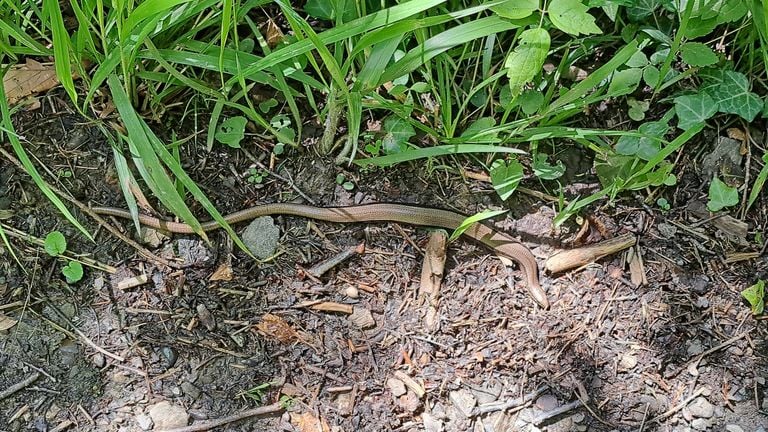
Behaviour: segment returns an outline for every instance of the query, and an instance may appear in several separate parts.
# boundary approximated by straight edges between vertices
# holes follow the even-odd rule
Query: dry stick
[[[119,362],[124,362],[125,358],[116,354],[114,354],[101,347],[94,342],[74,325],[58,308],[49,301],[46,303],[55,313],[58,317],[66,322],[73,330],[76,335],[85,343],[102,354]],[[72,333],[53,321],[41,315],[37,315],[46,321],[58,330],[64,332],[65,334],[72,335]]]
[[[550,419],[580,407],[583,405],[581,400],[577,400],[572,402],[536,416],[531,420],[531,424],[538,425]]]
[[[537,397],[549,388],[548,386],[543,386],[531,392],[518,398],[512,399],[506,401],[496,402],[480,405],[474,408],[469,416],[475,416],[498,411],[502,411],[524,405],[528,403]]]
[[[365,242],[358,245],[347,247],[340,252],[308,269],[307,272],[315,278],[319,278],[327,272],[348,259],[354,256],[364,253],[365,249]]]
[[[547,259],[545,266],[549,272],[556,273],[585,265],[603,257],[620,251],[635,245],[637,240],[634,234],[625,234],[593,245],[560,252]]]
[[[689,397],[679,404],[666,412],[652,419],[649,423],[661,421],[670,416],[681,410],[692,401],[702,394],[706,388],[702,387]]]
[[[9,387],[1,392],[0,393],[0,400],[4,399],[19,391],[28,386],[38,379],[40,375],[39,373],[34,373],[22,381]]]
[[[78,207],[81,211],[94,219],[97,223],[105,228],[115,236],[135,249],[142,256],[158,264],[174,268],[179,266],[154,254],[135,241],[126,236],[91,210],[88,206],[73,198],[56,187],[54,185],[47,183],[48,187],[56,194]],[[22,164],[12,155],[4,149],[0,148],[0,154],[10,161],[24,172],[26,171]]]
[[[259,416],[281,412],[284,409],[281,403],[276,403],[271,405],[255,408],[233,415],[209,421],[202,422],[185,427],[162,430],[159,432],[195,432],[206,431],[230,423],[245,419],[250,417]]]

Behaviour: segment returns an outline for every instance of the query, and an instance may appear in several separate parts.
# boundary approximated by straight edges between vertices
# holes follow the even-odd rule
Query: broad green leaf
[[[553,0],[549,3],[548,10],[548,14],[553,24],[559,29],[566,33],[576,36],[583,34],[601,34],[602,32],[599,27],[595,24],[595,18],[587,12],[590,9],[578,0]]]
[[[540,91],[534,90],[526,91],[519,95],[517,101],[524,114],[531,115],[535,113],[542,107],[544,100],[544,94]]]
[[[550,45],[550,38],[549,34],[545,29],[539,28],[525,30],[520,36],[519,45],[507,56],[504,67],[507,71],[507,76],[509,80],[509,85],[513,96],[519,95],[524,85],[533,79],[541,70],[548,53]]]
[[[718,111],[718,104],[706,93],[701,92],[696,94],[679,96],[674,99],[675,105],[675,110],[679,120],[677,125],[681,129],[686,130],[700,123],[704,122],[713,116]]]
[[[399,153],[407,149],[409,139],[415,135],[415,131],[412,125],[407,121],[397,116],[391,115],[384,120],[383,128],[385,135],[382,141],[384,151],[388,154],[394,154]]]
[[[490,7],[491,11],[504,18],[509,19],[520,19],[528,17],[539,8],[539,0],[509,0],[501,4]]]
[[[741,294],[750,304],[752,313],[755,315],[760,315],[764,312],[765,300],[765,281],[761,279],[757,281],[757,283],[743,290]]]
[[[759,195],[768,179],[768,153],[765,153],[762,158],[764,164],[753,183],[748,199],[747,204],[747,210],[749,210]]]
[[[566,170],[565,166],[561,160],[558,160],[555,165],[551,165],[548,161],[548,155],[544,153],[537,153],[534,158],[533,163],[534,176],[544,180],[554,180],[562,176]]]
[[[523,178],[523,166],[515,158],[507,161],[498,158],[492,165],[490,171],[491,182],[494,188],[501,199],[505,201],[512,195]]]
[[[461,135],[461,137],[468,138],[467,142],[496,142],[498,132],[484,133],[487,131],[492,129],[496,124],[496,120],[492,117],[483,117],[476,120],[465,129]]]
[[[651,87],[655,86],[658,82],[659,74],[660,76],[660,71],[655,66],[649,65],[643,69],[643,79],[646,85]]]
[[[627,7],[626,12],[628,17],[630,21],[636,22],[640,22],[651,16],[660,3],[659,0],[636,0],[632,2],[632,7]]]
[[[646,55],[641,51],[637,51],[626,63],[627,66],[633,68],[640,68],[644,67],[650,63]]]
[[[649,160],[655,156],[659,151],[661,147],[661,140],[668,130],[668,125],[662,121],[650,122],[642,124],[637,131],[646,136],[639,137],[626,135],[619,138],[615,149],[618,154],[630,156],[636,156],[644,160]]]
[[[720,112],[736,114],[748,121],[752,121],[762,109],[763,103],[757,94],[750,92],[750,85],[746,76],[740,72],[730,71],[725,71],[720,85],[711,91],[710,94],[717,103]]]
[[[232,117],[220,123],[216,131],[215,136],[216,140],[233,148],[240,148],[240,143],[244,136],[245,128],[248,120],[242,116],[235,116],[237,117]]]
[[[718,178],[714,177],[709,189],[709,198],[707,206],[710,211],[716,212],[726,207],[737,205],[739,201],[738,190],[734,187],[730,187]]]
[[[614,74],[609,85],[608,94],[614,97],[629,94],[636,90],[642,78],[642,69],[638,68],[630,68],[614,73]]]
[[[71,284],[77,282],[81,280],[83,276],[83,268],[80,262],[74,261],[70,261],[67,265],[62,268],[62,274],[65,276],[67,283]]]
[[[51,231],[46,237],[44,241],[44,248],[50,256],[58,256],[62,254],[66,251],[67,247],[66,239],[62,233],[58,231]]]
[[[680,50],[683,61],[689,65],[697,67],[708,66],[717,63],[718,58],[714,51],[705,44],[696,42],[687,42],[681,46]]]
[[[335,13],[332,1],[328,0],[307,0],[304,9],[306,13],[313,17],[325,20],[333,20],[335,17]]]
[[[449,242],[454,240],[460,236],[468,229],[473,225],[483,220],[491,218],[507,212],[507,210],[486,210],[472,216],[466,218],[461,224],[458,228],[456,228],[449,238]]]

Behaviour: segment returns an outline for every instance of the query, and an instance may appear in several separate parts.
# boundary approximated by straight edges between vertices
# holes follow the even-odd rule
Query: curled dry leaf
[[[282,343],[287,344],[296,342],[301,340],[301,338],[297,331],[281,317],[271,314],[265,314],[260,322],[255,327],[265,336],[277,340]]]

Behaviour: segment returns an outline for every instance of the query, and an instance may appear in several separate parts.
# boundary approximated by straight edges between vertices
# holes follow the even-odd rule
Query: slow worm
[[[343,207],[322,208],[308,205],[288,203],[274,203],[255,206],[226,215],[224,219],[230,224],[246,221],[261,216],[279,214],[296,216],[338,223],[379,222],[396,222],[414,225],[440,227],[455,231],[467,217],[453,211],[400,204],[382,203]],[[509,235],[481,223],[475,223],[462,234],[480,242],[492,249],[499,256],[508,258],[517,262],[526,276],[528,290],[533,299],[544,308],[548,308],[549,302],[539,282],[537,261],[529,249]],[[152,216],[140,214],[139,221],[144,225],[174,233],[194,234],[191,227],[184,223],[165,221]],[[94,207],[93,211],[100,214],[123,218],[131,219],[130,213],[126,210],[110,207]],[[203,231],[209,231],[221,228],[217,221],[210,221],[201,224]]]

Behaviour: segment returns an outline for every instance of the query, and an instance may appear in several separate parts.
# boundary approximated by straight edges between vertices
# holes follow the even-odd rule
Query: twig
[[[538,415],[531,420],[531,424],[538,425],[548,420],[580,407],[583,405],[581,400],[577,400],[570,403],[561,406],[547,412],[542,413]]]
[[[277,403],[270,405],[251,409],[240,413],[209,421],[202,422],[184,427],[164,430],[160,432],[195,432],[206,431],[230,423],[256,416],[261,416],[280,412],[284,409],[281,403]]]
[[[676,406],[662,414],[652,419],[649,423],[657,422],[663,420],[681,410],[705,391],[704,386],[695,392],[687,398],[682,402]]]
[[[548,386],[543,386],[521,397],[501,402],[496,402],[480,405],[474,408],[473,409],[470,415],[472,417],[493,412],[502,411],[524,405],[530,402],[548,389]]]
[[[19,391],[28,386],[38,379],[40,375],[39,373],[34,373],[22,381],[9,387],[1,392],[0,393],[0,400],[4,399]]]

